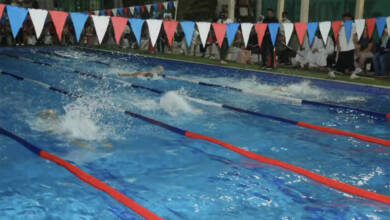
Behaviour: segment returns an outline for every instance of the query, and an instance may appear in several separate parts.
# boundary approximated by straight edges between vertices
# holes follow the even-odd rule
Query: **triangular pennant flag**
[[[327,45],[327,42],[329,34],[331,27],[331,23],[330,21],[326,21],[324,22],[320,22],[319,24],[319,28],[321,35],[322,38],[325,45]]]
[[[171,0],[168,5],[168,7],[172,9],[173,7],[174,9],[174,4]]]
[[[110,18],[109,16],[92,16],[92,18],[94,25],[96,33],[98,38],[99,44],[101,44],[103,40],[107,30],[109,24]]]
[[[160,1],[160,3],[158,3],[158,7],[161,11],[163,9],[163,5]]]
[[[130,16],[131,12],[130,14],[129,11],[130,10],[127,6],[126,8],[123,8],[123,16]]]
[[[141,6],[141,12],[144,13],[145,11],[145,6]]]
[[[206,42],[208,37],[211,26],[211,23],[207,22],[198,22],[196,23],[197,25],[200,36],[201,41],[204,48],[206,46]]]
[[[157,3],[154,3],[153,6],[154,10],[159,10],[159,7]]]
[[[47,10],[35,9],[28,9],[33,24],[37,39],[39,39],[45,24],[48,12]]]
[[[0,4],[0,18],[1,20],[2,16],[5,6],[5,4]]]
[[[124,9],[122,8],[118,8],[118,15],[125,16],[124,11]]]
[[[86,22],[89,17],[90,16],[82,13],[70,13],[71,18],[73,23],[74,28],[77,40],[78,43],[80,40],[81,34],[84,28]]]
[[[107,9],[106,11],[106,15],[111,16],[112,16],[112,10],[111,9]]]
[[[258,40],[258,44],[260,48],[262,45],[263,39],[268,25],[265,23],[257,23],[256,25],[255,23],[255,27],[257,34]]]
[[[88,12],[88,15],[93,15],[93,12],[89,11],[91,12]]]
[[[95,12],[94,10],[94,15],[99,15],[99,11],[97,9]]]
[[[355,22],[356,30],[358,39],[359,41],[364,31],[365,27],[365,19],[356,19]]]
[[[240,25],[239,23],[229,23],[231,24],[227,24],[227,34],[228,46],[230,47],[232,44],[234,40],[237,33],[238,29]]]
[[[298,22],[300,23],[295,23],[295,29],[298,36],[299,41],[300,45],[303,45],[304,38],[307,31],[307,24],[302,22]]]
[[[66,20],[68,16],[68,14],[67,12],[59,11],[50,11],[51,20],[52,20],[56,30],[57,35],[60,41],[62,40],[62,33]]]
[[[153,47],[154,47],[160,32],[162,23],[162,20],[158,19],[148,19],[147,21],[149,33],[151,42]]]
[[[173,39],[175,33],[177,28],[178,22],[176,21],[168,21],[168,20],[163,22],[165,33],[166,33],[169,45],[172,47]]]
[[[316,34],[318,27],[318,23],[316,22],[311,22],[307,24],[308,31],[308,35],[310,47],[313,44],[314,38]]]
[[[118,10],[116,9],[112,9],[112,14],[113,16],[117,16],[118,14]]]
[[[253,25],[252,23],[242,23],[241,25],[241,29],[244,41],[245,47],[247,47],[251,31],[252,31]]]
[[[119,44],[123,33],[126,27],[128,20],[127,18],[121,17],[111,17],[112,22],[115,36],[116,42],[118,44]]]
[[[165,9],[168,9],[169,5],[168,7],[169,2],[164,2],[163,4]]]
[[[22,25],[26,18],[28,11],[27,9],[14,6],[7,5],[7,12],[9,19],[10,24],[14,39],[16,37],[22,26]]]
[[[100,15],[106,15],[106,10],[102,9],[104,10],[100,10]]]
[[[288,45],[292,35],[294,28],[294,24],[289,22],[290,23],[284,23],[282,24],[284,29],[285,35],[285,41],[286,45]]]
[[[145,20],[136,18],[131,18],[133,19],[129,19],[130,24],[137,41],[139,45],[140,45],[142,29],[143,25]]]
[[[129,7],[131,14],[134,15],[135,11],[135,7]]]
[[[139,14],[141,14],[141,6],[135,6],[136,12]]]
[[[152,4],[151,6],[151,4],[147,4],[146,7],[148,13],[152,12],[151,11]]]
[[[370,40],[371,39],[373,35],[373,32],[375,28],[376,18],[368,18],[370,19],[366,19],[367,29]]]
[[[376,17],[376,22],[378,34],[380,38],[382,37],[384,29],[386,25],[386,17],[378,17],[377,19]]]
[[[344,20],[344,25],[345,29],[347,42],[349,42],[351,40],[352,30],[353,21],[351,20],[346,20],[345,22]]]
[[[219,47],[221,48],[226,34],[227,29],[227,25],[222,23],[212,23],[213,28],[214,30],[215,36],[216,36]]]
[[[339,32],[342,25],[342,21],[333,21],[332,23],[332,27],[335,39],[336,39],[336,41],[338,40]]]
[[[390,17],[387,17],[387,26],[388,34],[390,37]]]
[[[181,24],[181,25],[186,38],[187,46],[190,47],[192,42],[194,32],[195,28],[195,22],[191,21],[183,21],[179,23]]]
[[[173,3],[175,8],[177,8],[178,4],[178,1],[174,1]]]
[[[275,46],[276,40],[280,25],[279,23],[269,23],[268,26],[269,31],[270,31],[272,43],[273,43],[273,46]]]

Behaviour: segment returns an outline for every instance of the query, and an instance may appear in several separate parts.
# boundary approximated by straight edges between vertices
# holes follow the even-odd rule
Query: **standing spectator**
[[[262,54],[263,66],[267,66],[268,67],[273,68],[275,64],[275,59],[274,48],[269,30],[267,28],[263,41],[262,50]],[[263,21],[263,23],[278,23],[278,19],[276,18],[274,14],[274,10],[272,8],[268,8],[267,11],[267,16]]]
[[[346,34],[346,30],[344,24],[340,29],[339,34],[337,42],[338,59],[335,66],[336,71],[344,73],[348,72],[352,72],[351,77],[349,78],[354,79],[358,78],[357,74],[359,70],[355,71],[355,62],[354,58],[355,52],[355,45],[357,42],[357,35],[355,26],[354,23],[352,27],[351,38],[347,40]],[[353,20],[353,16],[349,13],[344,13],[343,18],[344,22]],[[335,73],[332,69],[329,73],[329,77],[334,78],[335,78]]]
[[[374,46],[373,40],[369,38],[367,29],[365,29],[363,33],[363,35],[359,42],[358,46],[357,44],[356,55],[356,63],[355,61],[356,71],[358,72],[362,72],[362,69],[365,69],[364,66],[367,59],[372,58],[373,58],[373,53],[372,53]]]
[[[376,52],[373,59],[374,67],[376,76],[386,76],[388,70],[388,66],[390,61],[390,42],[389,38],[388,33],[385,29],[383,36],[382,37],[381,43]]]
[[[288,17],[288,12],[284,11],[282,14],[282,23],[291,23],[291,21]]]

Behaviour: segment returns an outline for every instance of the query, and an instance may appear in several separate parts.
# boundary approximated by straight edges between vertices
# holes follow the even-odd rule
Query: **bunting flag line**
[[[99,15],[99,11],[97,9],[95,12],[94,10],[94,15]]]
[[[115,38],[118,45],[120,44],[120,41],[122,37],[122,35],[126,27],[128,20],[127,18],[123,17],[111,17],[111,19],[113,26]]]
[[[100,10],[99,15],[106,15],[106,10],[102,9],[104,10]]]
[[[157,41],[158,37],[160,33],[162,22],[162,20],[158,19],[148,19],[147,21],[146,19],[148,26],[149,34],[152,46],[154,47]]]
[[[99,44],[101,44],[103,40],[107,30],[109,24],[110,18],[109,16],[97,16],[93,15],[92,18],[94,25],[96,33],[98,38]]]
[[[376,25],[379,38],[382,38],[383,32],[385,28],[386,24],[386,17],[379,17],[377,18],[376,19]]]
[[[195,22],[191,21],[184,21],[180,22],[182,28],[185,35],[187,46],[188,47],[190,47],[191,46],[194,33],[195,27]]]
[[[256,25],[255,23],[255,27],[257,34],[258,40],[258,44],[260,48],[262,45],[263,40],[266,30],[268,26],[266,23],[257,23]]]
[[[50,11],[49,13],[50,15],[56,30],[57,35],[60,41],[62,40],[62,33],[66,20],[68,16],[68,14],[67,12],[59,11]]]
[[[0,20],[2,17],[2,15],[4,11],[5,5],[6,4],[0,4]]]
[[[174,35],[176,31],[178,24],[178,22],[176,21],[169,21],[167,20],[163,22],[164,29],[168,40],[169,46],[172,47]]]
[[[269,22],[268,27],[270,33],[273,46],[275,46],[276,40],[280,25],[280,23],[270,23]]]
[[[342,21],[333,21],[332,24],[332,28],[334,35],[335,39],[338,40],[339,32],[342,25]]]
[[[47,10],[35,9],[28,9],[31,19],[33,24],[37,39],[39,39],[43,30],[46,20],[48,13],[48,11]]]
[[[366,19],[367,29],[370,40],[371,39],[373,35],[373,32],[375,28],[376,19],[374,18],[368,18],[370,19]]]
[[[116,9],[112,9],[112,14],[115,18],[118,14],[118,10]]]
[[[242,23],[241,26],[242,35],[244,40],[245,47],[247,47],[249,40],[250,35],[253,27],[253,24],[251,23]]]
[[[169,2],[164,2],[163,4],[165,9],[168,9],[168,6]]]
[[[154,11],[155,10],[159,10],[159,7],[157,3],[154,3],[153,6]]]
[[[231,24],[227,24],[227,34],[228,46],[230,47],[232,44],[234,40],[237,33],[238,29],[240,25],[240,23],[229,23]]]
[[[387,17],[387,26],[388,34],[390,37],[390,17]]]
[[[312,46],[314,40],[318,27],[318,23],[316,22],[311,22],[307,24],[308,33],[309,45]]]
[[[152,12],[151,11],[151,9],[152,5],[150,4],[145,5],[146,8],[148,13]]]
[[[80,41],[81,34],[84,28],[85,24],[89,17],[89,15],[81,13],[70,13],[70,17],[71,17],[75,32],[76,36],[77,42],[81,42]]]
[[[365,27],[365,19],[356,19],[355,22],[355,24],[357,35],[358,40],[360,40],[364,31]]]
[[[353,21],[351,20],[346,20],[348,21],[344,21],[344,27],[346,35],[347,42],[350,42],[352,39],[351,38],[353,26]]]
[[[136,14],[135,13],[135,7],[129,7],[129,9],[132,15]]]
[[[283,25],[282,23],[285,35],[285,44],[288,45],[290,41],[294,28],[294,24],[292,23],[283,23]]]
[[[111,9],[107,9],[106,12],[107,17],[108,16],[112,16],[112,10]]]
[[[212,24],[218,44],[218,45],[221,49],[225,38],[225,37],[227,29],[227,25],[222,23],[212,23]]]
[[[210,31],[211,25],[211,23],[209,22],[198,22],[196,23],[197,25],[200,37],[203,47],[207,46],[206,45],[207,39]]]
[[[307,24],[302,22],[298,22],[300,23],[295,23],[295,28],[299,41],[299,42],[302,47],[304,39],[304,38],[306,34],[307,30]]]
[[[137,18],[133,18],[129,19],[129,21],[130,24],[134,34],[138,44],[139,46],[141,42],[141,36],[143,24],[144,24],[145,20]]]
[[[14,39],[16,38],[27,16],[28,11],[27,9],[9,5],[7,5],[7,13],[8,15],[11,28]]]
[[[329,21],[325,21],[327,22],[320,22],[319,24],[319,28],[324,44],[327,45],[328,38],[331,27],[331,22]]]
[[[117,13],[118,11],[118,15],[125,16],[124,12],[124,8],[118,8]]]
[[[135,11],[136,9],[137,14],[141,14],[141,6],[135,6]]]

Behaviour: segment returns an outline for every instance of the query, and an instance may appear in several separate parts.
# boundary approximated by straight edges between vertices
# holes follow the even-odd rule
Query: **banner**
[[[158,37],[160,33],[162,22],[162,20],[158,19],[148,19],[147,21],[146,19],[148,26],[149,34],[152,46],[154,47],[157,41]]]
[[[333,21],[332,23],[332,27],[335,39],[336,39],[337,42],[339,34],[339,33],[342,23],[342,21]]]
[[[279,23],[269,23],[268,26],[269,31],[271,35],[271,38],[273,46],[275,46],[276,40],[278,33],[280,25]]]
[[[230,47],[232,44],[234,40],[237,33],[238,29],[240,25],[239,23],[229,23],[231,24],[227,24],[227,34],[228,46]]]
[[[140,45],[142,29],[143,25],[145,21],[146,20],[136,18],[132,18],[128,20],[130,24],[134,34],[137,41],[138,45]]]
[[[4,11],[5,5],[6,4],[0,4],[0,18],[2,18],[2,15]]]
[[[169,45],[170,46],[172,47],[174,35],[176,31],[178,23],[177,21],[169,21],[167,20],[163,22],[164,29],[167,36],[168,41]]]
[[[109,24],[110,18],[109,16],[98,16],[92,15],[92,19],[94,24],[95,30],[98,38],[99,44],[101,44],[103,40]]]
[[[111,19],[113,26],[116,43],[119,45],[122,37],[122,35],[126,27],[128,20],[127,18],[121,17],[111,17]]]
[[[347,42],[349,42],[351,39],[353,25],[353,21],[351,20],[346,20],[348,21],[344,21],[344,27],[345,29]]]
[[[331,27],[331,22],[327,21],[325,22],[321,22],[319,23],[319,27],[321,35],[322,38],[325,45],[327,45],[327,42],[329,34]]]
[[[60,41],[62,40],[62,33],[66,20],[68,16],[68,14],[67,12],[59,11],[50,11],[49,13],[50,15],[56,30],[57,35]]]
[[[198,22],[196,23],[199,31],[200,37],[203,47],[207,46],[206,45],[207,40],[211,26],[211,23],[207,22]]]
[[[292,23],[284,23],[282,24],[284,29],[285,35],[285,41],[286,45],[288,45],[290,41],[294,28],[294,24]]]
[[[385,28],[386,24],[386,17],[380,17],[376,18],[377,31],[380,39],[381,37],[382,39],[383,32]]]
[[[258,40],[258,44],[260,48],[262,46],[262,42],[268,25],[265,23],[257,23],[256,25],[255,23],[255,27],[257,34]]]
[[[227,25],[226,24],[218,23],[212,23],[212,24],[219,47],[221,48],[223,44],[227,29]]]
[[[303,44],[304,38],[307,31],[307,24],[302,22],[298,22],[300,23],[295,23],[295,30],[296,30],[300,45],[302,46]]]
[[[364,31],[365,27],[365,19],[356,19],[355,21],[355,25],[358,39],[359,41]]]
[[[9,19],[10,24],[14,39],[15,38],[16,38],[27,16],[28,11],[27,9],[14,6],[7,5],[7,12]]]
[[[191,46],[194,33],[195,29],[195,22],[191,21],[184,21],[180,22],[180,23],[186,38],[186,42],[188,47],[190,47]]]
[[[368,18],[370,19],[366,19],[367,29],[370,40],[371,39],[373,35],[373,32],[375,28],[376,19],[374,18]]]
[[[74,28],[77,40],[77,42],[81,42],[80,41],[81,34],[84,28],[85,24],[89,17],[90,16],[82,13],[70,13],[70,14]]]
[[[48,11],[47,10],[35,9],[28,9],[31,19],[33,24],[37,39],[39,39],[43,30],[46,20],[48,13]]]
[[[241,29],[244,41],[245,47],[247,47],[249,39],[253,26],[253,24],[251,23],[242,23],[241,25]]]

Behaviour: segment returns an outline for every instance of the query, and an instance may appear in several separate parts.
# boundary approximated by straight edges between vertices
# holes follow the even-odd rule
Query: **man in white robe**
[[[327,65],[327,57],[332,54],[334,53],[335,48],[334,43],[331,37],[328,37],[326,46],[322,39],[321,39],[316,36],[313,41],[313,45],[310,47],[307,37],[305,40],[301,50],[298,51],[296,57],[292,59],[293,66],[294,65],[303,67],[307,65],[311,68],[315,68],[326,67]]]

